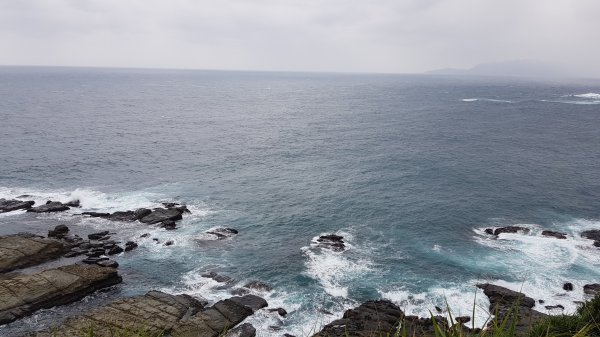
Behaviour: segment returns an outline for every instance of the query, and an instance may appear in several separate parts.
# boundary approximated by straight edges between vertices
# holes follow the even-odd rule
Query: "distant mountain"
[[[562,66],[534,60],[512,60],[510,61],[483,63],[477,65],[469,69],[448,68],[435,70],[427,72],[427,74],[450,75],[464,75],[487,76],[507,76],[530,77],[563,77],[569,75],[569,72]]]

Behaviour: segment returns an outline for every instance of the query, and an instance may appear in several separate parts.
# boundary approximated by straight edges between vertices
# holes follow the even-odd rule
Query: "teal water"
[[[33,196],[37,201],[80,199],[84,210],[113,211],[156,205],[163,200],[188,204],[193,213],[182,221],[177,231],[168,232],[137,223],[118,223],[73,216],[81,210],[51,215],[35,215],[18,212],[0,215],[0,235],[26,230],[41,233],[61,222],[82,233],[104,228],[117,231],[122,239],[140,239],[140,248],[130,255],[117,257],[126,280],[115,296],[137,294],[152,289],[188,293],[214,300],[231,295],[199,275],[208,268],[233,277],[240,283],[256,279],[272,284],[276,291],[265,295],[272,307],[282,306],[291,313],[284,320],[260,311],[252,320],[261,335],[306,334],[366,299],[389,298],[411,313],[427,315],[434,305],[444,306],[444,297],[460,314],[471,315],[476,281],[494,281],[572,311],[582,298],[581,285],[600,281],[600,250],[578,235],[584,229],[600,229],[600,81],[550,81],[405,75],[372,75],[44,68],[0,68],[0,197]],[[66,310],[54,309],[4,328],[6,333],[40,327],[64,318]],[[351,247],[341,254],[320,249],[310,244],[317,235],[333,232],[344,235]],[[485,227],[523,224],[533,229],[531,235],[504,235],[495,241],[481,232]],[[228,241],[206,242],[202,233],[216,226],[236,227],[241,233]],[[566,231],[570,238],[560,241],[539,236],[542,229]],[[176,244],[168,248],[137,237],[148,232],[162,241],[172,239]],[[577,291],[565,294],[561,284],[573,281]],[[478,314],[484,315],[485,298],[478,296]]]

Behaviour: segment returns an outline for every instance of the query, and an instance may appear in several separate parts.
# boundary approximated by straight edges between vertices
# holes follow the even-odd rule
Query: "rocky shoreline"
[[[38,310],[73,303],[97,291],[116,286],[123,280],[117,269],[119,265],[111,256],[125,256],[138,246],[134,241],[121,242],[113,238],[114,234],[109,231],[89,233],[86,238],[70,234],[70,229],[64,224],[49,229],[46,236],[28,233],[0,236],[0,326],[33,314]],[[232,296],[208,306],[208,301],[183,294],[175,295],[149,289],[145,295],[121,298],[71,317],[48,330],[32,332],[26,336],[46,337],[55,336],[83,336],[88,329],[93,329],[97,336],[110,336],[116,331],[143,331],[152,336],[219,336],[226,330],[229,337],[254,337],[258,331],[250,324],[243,322],[257,311],[264,310],[284,318],[287,314],[286,308],[271,308],[266,300],[256,295],[273,290],[271,286],[261,281],[253,281],[231,291]],[[435,336],[434,320],[446,328],[455,327],[470,331],[466,324],[472,317],[456,317],[451,322],[441,315],[442,308],[431,308],[438,316],[431,317],[410,316],[389,300],[368,301],[353,309],[347,310],[342,317],[326,325],[314,336],[371,336],[375,333],[393,333],[402,327],[408,330],[408,335]],[[522,330],[547,315],[535,310],[536,300],[521,293],[497,285],[485,283],[477,285],[490,300],[489,312],[501,320],[507,317],[516,304],[518,309],[516,328]],[[132,222],[172,230],[177,230],[177,222],[190,212],[185,205],[170,202],[153,209],[143,208],[110,213],[82,212],[75,216],[103,218],[111,221]],[[22,210],[38,213],[61,212],[80,206],[78,200],[67,203],[52,201],[36,206],[32,200],[0,199],[0,213]],[[312,240],[315,247],[339,253],[348,248],[342,236],[333,233],[322,235]],[[204,233],[214,240],[223,240],[239,234],[237,230],[230,228],[215,228]],[[505,233],[530,233],[528,228],[515,226],[484,229],[493,238]],[[564,291],[581,291],[590,296],[600,295],[600,284],[587,284],[581,289],[574,289],[571,283],[565,282]],[[201,277],[210,278],[228,288],[234,283],[231,277],[208,271]],[[581,232],[582,237],[593,241],[593,246],[600,247],[600,229]],[[29,269],[51,261],[69,260],[66,264],[40,271]],[[567,239],[567,234],[545,229],[540,235],[559,240]],[[79,262],[73,264],[69,258],[81,258]],[[164,245],[174,244],[168,241]]]

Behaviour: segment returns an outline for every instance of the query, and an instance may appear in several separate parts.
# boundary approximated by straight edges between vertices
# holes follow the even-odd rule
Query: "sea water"
[[[85,235],[100,230],[115,232],[118,239],[139,241],[139,249],[116,257],[125,281],[114,290],[88,297],[83,302],[42,311],[0,329],[5,336],[52,325],[71,315],[119,297],[141,294],[151,289],[202,296],[212,302],[231,296],[230,290],[200,275],[208,269],[235,278],[237,287],[255,279],[273,285],[274,291],[262,294],[272,308],[283,307],[290,313],[284,318],[262,310],[249,319],[261,336],[308,335],[365,300],[383,298],[393,301],[408,313],[427,316],[437,307],[451,306],[453,315],[471,315],[475,308],[477,326],[487,320],[487,300],[474,284],[491,281],[545,301],[535,309],[552,314],[543,305],[563,304],[565,313],[573,312],[583,298],[582,285],[600,281],[600,250],[579,235],[585,229],[600,229],[600,82],[591,80],[550,81],[501,78],[406,75],[330,74],[206,71],[0,67],[0,197],[13,198],[24,195],[35,202],[81,200],[81,208],[54,214],[34,214],[21,211],[0,214],[0,235],[26,231],[42,234],[59,223],[67,224],[75,234]],[[83,211],[108,212],[158,206],[167,200],[186,204],[193,213],[185,215],[175,232],[139,223],[121,223],[75,215]],[[344,236],[348,249],[341,253],[320,249],[314,240],[327,232]],[[503,234],[496,238],[484,234],[485,228],[516,224],[532,229],[529,234]],[[227,240],[207,241],[205,231],[217,227],[234,227],[240,234]],[[568,233],[566,241],[540,236],[544,228]],[[573,282],[576,290],[566,293],[562,288],[563,282]],[[173,246],[157,245],[153,239],[173,240]]]

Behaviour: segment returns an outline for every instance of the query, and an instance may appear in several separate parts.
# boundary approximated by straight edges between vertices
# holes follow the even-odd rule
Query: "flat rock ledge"
[[[252,309],[228,299],[217,302],[211,307],[205,307],[203,303],[187,295],[173,295],[157,291],[151,291],[141,296],[119,299],[107,305],[78,316],[67,319],[62,325],[43,331],[28,334],[27,337],[64,337],[83,336],[93,330],[94,336],[101,337],[119,336],[122,334],[135,335],[142,333],[146,336],[156,337],[169,335],[181,337],[217,337],[240,323],[253,313]]]
[[[59,257],[65,252],[66,248],[61,242],[51,239],[47,239],[30,234],[17,234],[19,235],[0,236],[0,273],[8,272],[17,269],[33,266]]]
[[[120,283],[122,279],[117,273],[116,269],[92,265],[88,266],[82,265],[69,265],[46,270],[39,273],[28,275],[18,275],[0,280],[0,324],[6,324],[28,315],[40,309],[49,308],[74,302],[100,289]]]

